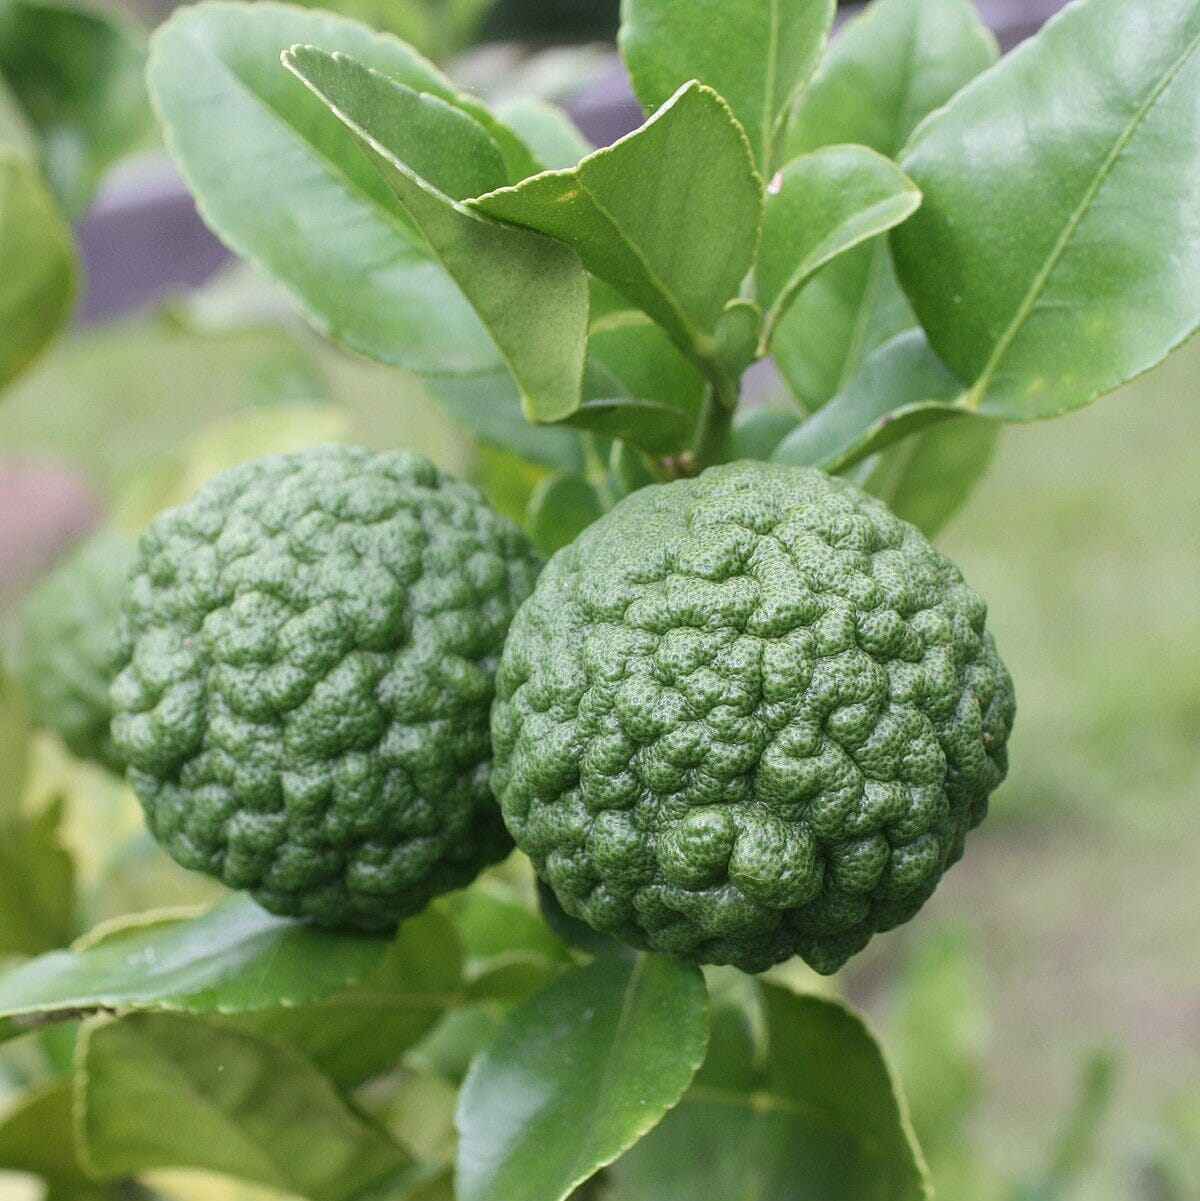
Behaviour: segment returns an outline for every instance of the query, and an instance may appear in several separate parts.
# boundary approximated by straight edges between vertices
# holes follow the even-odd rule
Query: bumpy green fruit
[[[699,478],[635,492],[553,558],[511,628],[500,670],[493,714],[494,786],[510,830],[569,914],[640,947],[756,972],[798,953],[819,972],[833,972],[879,932],[911,919],[963,848],[965,836],[985,815],[988,796],[1002,780],[1015,705],[1011,681],[985,628],[985,603],[922,534],[854,486],[812,470],[745,462],[709,470]]]
[[[107,530],[88,539],[59,563],[36,587],[24,606],[22,640],[22,681],[29,698],[31,716],[39,724],[53,731],[74,755],[101,763],[115,772],[124,768],[109,733],[111,714],[108,693],[114,667],[114,634],[135,550],[133,539]]]
[[[145,533],[120,625],[121,670],[112,687],[114,737],[155,836],[180,863],[248,891],[269,910],[336,927],[388,928],[444,891],[463,885],[512,847],[488,787],[490,756],[488,721],[496,668],[510,619],[533,585],[540,562],[517,527],[493,513],[478,490],[448,477],[419,455],[327,446],[244,465],[217,476],[189,503],[160,515]]]

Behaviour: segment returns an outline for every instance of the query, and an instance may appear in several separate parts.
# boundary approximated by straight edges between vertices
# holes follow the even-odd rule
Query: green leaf
[[[798,424],[797,415],[768,408],[743,409],[735,414],[730,432],[722,458],[726,461],[770,459],[774,451]]]
[[[0,140],[0,389],[24,371],[66,323],[72,308],[76,284],[75,254],[70,230],[31,159],[12,143]]]
[[[1047,417],[1080,407],[1154,365],[1200,326],[1200,244],[1196,221],[1200,174],[1200,0],[1152,0],[1132,7],[1121,0],[1086,0],[1071,6],[918,130],[902,162],[926,198],[914,221],[892,234],[897,271],[934,349],[970,387],[966,404],[982,413],[1012,421]]]
[[[309,1004],[240,1014],[221,1023],[284,1041],[297,1049],[340,1086],[350,1087],[397,1066],[404,1052],[426,1035],[447,1009],[463,1000],[463,952],[452,924],[432,908],[404,922],[379,960],[358,983]]]
[[[510,373],[502,369],[477,375],[434,377],[424,380],[427,386],[449,414],[466,427],[474,439],[513,453],[524,459],[553,469],[572,470],[582,467],[583,457],[579,434],[563,426],[533,427],[522,415],[517,389]]]
[[[895,159],[918,124],[996,60],[998,47],[969,0],[875,0],[862,15],[851,20],[832,44],[813,79],[795,107],[788,126],[784,162],[834,144],[857,143]]]
[[[57,800],[32,819],[0,823],[0,956],[36,954],[69,941],[75,931],[76,904],[74,863],[59,841],[58,830],[62,813],[62,800]]]
[[[803,286],[820,269],[855,246],[905,221],[920,206],[921,194],[892,161],[864,146],[830,146],[792,160],[773,180],[768,190],[756,276],[758,300],[767,313],[762,336],[761,352],[765,353],[778,323]]]
[[[518,903],[492,894],[480,883],[456,896],[447,899],[466,951],[468,975],[475,976],[499,961],[514,955],[528,955],[559,963],[569,963],[569,957],[564,946],[535,912]]]
[[[632,960],[606,959],[571,971],[513,1012],[472,1066],[461,1092],[457,1119],[460,1136],[457,1164],[457,1190],[461,1201],[560,1201],[654,1126],[681,1095],[704,1057],[708,1028],[704,982],[697,968],[661,957],[638,956]]]
[[[593,320],[589,344],[591,362],[617,383],[621,396],[672,408],[675,414],[666,417],[667,431],[659,431],[654,424],[643,427],[643,437],[630,439],[651,452],[679,450],[688,439],[697,419],[707,388],[706,380],[662,330],[640,311],[624,309]]]
[[[931,1196],[927,1173],[896,1084],[877,1043],[860,1018],[839,1003],[814,996],[799,996],[765,983],[760,986],[767,1045],[755,1056],[751,1023],[728,1011],[715,1021],[711,1053],[691,1089],[658,1128],[611,1169],[618,1201],[653,1197],[657,1201],[726,1201],[732,1197],[752,1197],[759,1201],[793,1201],[811,1197],[826,1201],[921,1201]]]
[[[539,482],[530,499],[526,520],[526,528],[533,543],[543,554],[549,555],[569,544],[589,525],[605,512],[605,503],[593,484],[581,474],[555,472]]]
[[[534,97],[518,97],[496,107],[497,116],[522,139],[538,162],[538,170],[560,170],[572,167],[593,150],[592,146],[563,110],[552,104]]]
[[[98,1176],[111,1178],[154,1168],[196,1168],[216,1171],[319,1201],[344,1201],[410,1165],[407,1155],[381,1131],[357,1115],[338,1094],[332,1083],[298,1052],[283,1044],[220,1027],[192,1016],[138,1013],[113,1021],[95,1020],[86,1027],[81,1051],[77,1117],[83,1157]]]
[[[608,148],[587,157],[572,170],[545,173],[469,202],[482,213],[562,239],[577,249],[587,268],[656,320],[706,374],[715,370],[715,328],[727,301],[735,295],[754,258],[761,220],[762,190],[745,139],[724,102],[713,90],[693,83],[678,91],[642,128]]]
[[[145,138],[152,124],[144,85],[145,39],[138,29],[111,14],[73,5],[22,0],[6,0],[0,7],[0,71],[19,101],[40,142],[42,170],[60,203],[72,216],[81,213],[106,169]]]
[[[931,536],[939,532],[964,503],[993,460],[1003,427],[999,423],[980,417],[964,414],[932,427],[917,437],[908,439],[882,453],[877,459],[869,462],[871,470],[862,483],[867,490],[885,501],[894,512]]]
[[[48,1197],[57,1198],[99,1197],[113,1195],[111,1191],[91,1180],[78,1160],[73,1129],[73,1080],[68,1076],[38,1086],[26,1093],[12,1108],[7,1110],[0,1124],[0,1170],[33,1173],[43,1178],[49,1186]]]
[[[963,385],[931,351],[921,330],[912,330],[893,339],[871,355],[844,390],[786,437],[772,456],[775,461],[839,472],[917,431],[966,412],[963,403]]]
[[[272,277],[317,328],[369,357],[422,372],[476,372],[499,366],[495,345],[445,270],[436,262],[352,134],[299,80],[280,67],[280,53],[300,42],[344,52],[393,79],[459,107],[470,107],[433,67],[403,43],[332,15],[271,3],[240,4],[211,1],[178,11],[153,36],[147,78],[170,148],[208,224],[232,248]]]
[[[996,59],[996,45],[968,0],[876,0],[864,15],[850,22],[835,41],[796,107],[788,128],[784,162],[834,144],[861,143],[890,159],[897,157],[917,124]],[[886,240],[881,238],[842,257],[821,271],[802,292],[775,334],[772,351],[791,387],[809,408],[817,408],[848,383],[869,353],[916,323],[895,278]]]
[[[478,167],[483,139],[495,146],[482,128],[454,107],[394,82],[342,55],[332,56],[310,47],[295,47],[284,56],[284,63],[313,90],[362,141],[386,180],[442,264],[461,289],[494,340],[520,389],[522,409],[531,422],[554,422],[572,414],[580,405],[589,315],[588,279],[576,251],[556,240],[490,220],[458,203],[465,195],[494,188],[504,172],[498,151],[493,169],[462,181],[460,163]]]
[[[648,112],[660,107],[682,84],[696,78],[724,97],[749,138],[760,171],[767,176],[775,167],[777,138],[791,106],[820,60],[836,7],[834,0],[624,0],[619,45],[639,99]]]
[[[101,928],[98,942],[34,959],[0,978],[0,1018],[36,1018],[38,1022],[62,1019],[98,1009],[161,1009],[205,1013],[226,1013],[303,1004],[340,990],[365,976],[388,946],[384,939],[362,935],[323,932],[300,923],[271,916],[245,896],[235,896],[199,916],[171,918],[148,914],[111,932]],[[19,1031],[20,1025],[0,1024],[0,1037]]]
[[[682,408],[663,402],[614,397],[610,399],[586,400],[567,422],[574,427],[587,430],[609,438],[621,439],[651,454],[667,455],[681,451],[690,440],[695,418]]]

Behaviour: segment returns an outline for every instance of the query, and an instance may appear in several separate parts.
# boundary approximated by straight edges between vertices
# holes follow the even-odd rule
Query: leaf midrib
[[[1094,201],[1110,178],[1118,161],[1151,111],[1200,45],[1199,31],[1185,49],[1173,62],[1136,111],[1126,127],[1122,129],[1070,217],[1067,224],[1019,305],[1012,319],[1001,335],[978,380],[963,397],[964,407],[976,411],[984,400],[988,387],[1049,284],[1051,277],[1066,254],[1075,235],[1088,214]]]

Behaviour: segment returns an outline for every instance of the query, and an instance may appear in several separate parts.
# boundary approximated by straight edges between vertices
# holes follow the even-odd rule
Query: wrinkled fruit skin
[[[451,479],[418,454],[327,446],[247,464],[219,475],[187,504],[159,515],[142,538],[132,587],[120,624],[121,672],[113,683],[113,733],[154,835],[178,862],[250,893],[267,909],[333,927],[386,930],[442,892],[464,885],[512,847],[487,784],[490,762],[488,720],[498,659],[513,613],[533,587],[540,562],[519,530],[491,510],[477,489]]]
[[[494,787],[512,834],[569,914],[639,947],[756,972],[798,953],[818,972],[832,973],[872,937],[913,917],[963,849],[965,835],[984,818],[989,795],[1003,779],[1015,705],[1011,681],[985,628],[985,603],[922,534],[854,486],[809,469],[745,462],[709,470],[697,479],[648,488],[627,498],[551,561],[513,624],[500,668],[493,714]]]
[[[29,699],[31,716],[37,723],[54,732],[75,756],[100,763],[116,773],[125,769],[109,733],[111,715],[109,688],[114,670],[115,633],[135,550],[134,540],[108,530],[90,538],[64,558],[35,588],[23,606],[21,679]]]

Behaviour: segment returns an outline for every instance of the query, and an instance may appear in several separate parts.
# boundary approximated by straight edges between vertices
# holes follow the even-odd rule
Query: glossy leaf
[[[340,990],[365,976],[388,946],[385,939],[363,935],[323,932],[300,923],[271,916],[245,896],[235,896],[199,916],[166,920],[149,914],[74,950],[57,951],[25,963],[0,979],[0,1018],[36,1017],[40,1021],[59,1020],[97,1009],[162,1009],[195,1012],[233,1012],[302,1004]],[[0,1026],[0,1034],[12,1032],[12,1025]]]
[[[834,144],[862,144],[889,158],[896,158],[918,123],[996,59],[996,46],[969,0],[876,0],[864,15],[851,21],[835,40],[796,107],[788,128],[784,161]],[[894,336],[917,324],[895,278],[886,240],[880,238],[828,265],[807,285],[779,327],[771,350],[793,390],[809,408],[817,408],[849,382],[865,357]]]
[[[32,955],[63,944],[75,934],[75,874],[73,861],[59,841],[58,833],[63,803],[57,800],[34,817],[0,822],[0,955]]]
[[[768,191],[756,277],[759,303],[768,311],[762,335],[762,352],[767,352],[774,329],[802,287],[826,264],[863,242],[901,223],[920,207],[920,193],[891,160],[863,146],[830,146],[792,160],[773,180]]]
[[[478,169],[492,141],[482,127],[452,105],[394,82],[343,55],[333,56],[310,47],[295,47],[284,56],[284,63],[322,99],[367,147],[387,182],[450,276],[454,279],[489,332],[518,385],[524,413],[533,421],[554,422],[572,414],[580,405],[589,315],[588,281],[577,252],[559,241],[493,221],[458,203],[463,197],[492,189],[503,179],[503,160],[496,149],[492,171]]]
[[[75,294],[75,255],[70,231],[31,158],[22,149],[0,139],[0,389],[24,371],[67,322]]]
[[[992,463],[1003,428],[1000,423],[976,416],[964,414],[934,426],[919,436],[903,441],[864,465],[872,468],[862,482],[866,489],[886,502],[896,515],[914,524],[931,536],[939,532],[962,506]]]
[[[970,387],[967,404],[982,413],[1014,421],[1050,416],[1084,405],[1152,366],[1200,325],[1200,232],[1196,202],[1200,183],[1200,0],[1152,0],[1132,6],[1119,0],[1085,0],[1068,8],[921,128],[903,157],[903,165],[927,197],[917,217],[892,235],[898,273],[934,349]]]
[[[710,372],[715,366],[714,330],[727,301],[735,295],[754,258],[761,217],[761,187],[745,139],[721,98],[702,85],[692,84],[678,91],[642,128],[608,148],[587,157],[573,170],[546,173],[471,201],[472,206],[493,217],[537,230],[575,246],[589,269],[656,320],[701,368]]]
[[[872,354],[847,386],[839,394],[798,427],[778,446],[772,457],[775,461],[822,468],[837,473],[915,432],[964,413],[962,384],[932,352],[920,330],[901,334]]]
[[[207,222],[234,251],[249,259],[276,281],[317,328],[365,355],[422,372],[475,372],[499,366],[495,345],[445,270],[438,265],[350,131],[307,88],[280,65],[281,52],[301,42],[344,53],[404,84],[463,108],[460,96],[433,67],[400,41],[331,15],[268,2],[250,5],[213,1],[177,11],[153,36],[147,78],[170,148]]]
[[[833,19],[836,0],[624,0],[619,44],[637,95],[648,112],[657,109],[682,85],[696,78],[724,97],[749,138],[760,172],[767,176],[775,168],[777,136],[796,97],[817,66]]]
[[[708,1028],[706,992],[699,969],[662,957],[639,956],[629,960],[609,958],[569,972],[513,1012],[472,1066],[462,1089],[457,1118],[460,1135],[457,1164],[457,1190],[460,1201],[559,1201],[652,1128],[684,1091],[703,1058]]]
[[[531,540],[543,554],[550,555],[572,542],[589,525],[605,512],[604,502],[593,484],[582,475],[571,473],[553,473],[540,482],[531,496],[525,524]]]
[[[651,1196],[657,1201],[726,1201],[731,1197],[752,1197],[759,1201],[875,1201],[922,1201],[931,1196],[927,1174],[899,1092],[878,1045],[860,1018],[836,1002],[814,996],[799,996],[772,984],[760,985],[766,1044],[756,1056],[752,1022],[728,1010],[714,1021],[713,1042],[708,1059],[676,1110],[611,1169],[618,1201],[632,1201]]]
[[[14,92],[39,140],[43,171],[61,205],[72,215],[80,214],[107,168],[137,145],[150,131],[151,115],[144,86],[145,38],[139,31],[119,17],[87,7],[30,0],[6,0],[0,7],[0,73]]]
[[[195,1016],[137,1013],[115,1020],[95,1020],[86,1030],[80,1056],[77,1126],[85,1161],[100,1177],[116,1177],[154,1168],[198,1168],[230,1175],[319,1201],[344,1201],[410,1166],[408,1156],[381,1131],[353,1112],[331,1083],[307,1059],[285,1044],[222,1028]]]
[[[405,921],[378,961],[359,982],[308,1004],[243,1013],[221,1023],[290,1043],[340,1086],[349,1087],[396,1067],[406,1049],[416,1044],[449,1008],[463,1000],[463,951],[451,923],[433,908]]]

